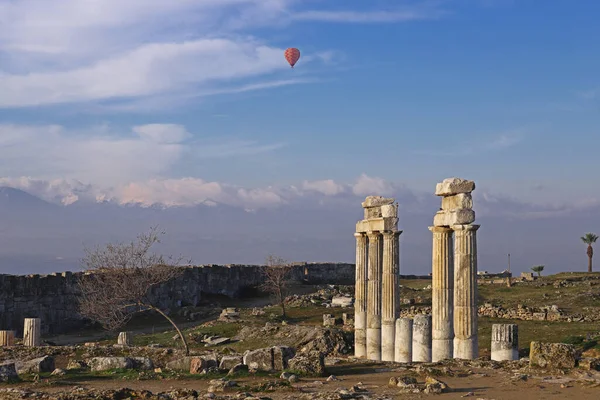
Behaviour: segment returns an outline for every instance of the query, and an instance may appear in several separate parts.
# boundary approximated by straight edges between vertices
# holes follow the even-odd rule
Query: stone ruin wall
[[[77,290],[75,284],[80,273],[63,272],[44,275],[29,275],[25,276],[0,274],[0,329],[15,330],[20,334],[22,330],[24,318],[37,317],[42,319],[43,333],[60,333],[81,327],[82,321],[77,312]],[[186,267],[182,276],[153,289],[152,296],[161,308],[172,309],[181,306],[196,306],[205,294],[239,297],[245,288],[255,287],[262,281],[261,266],[255,265],[208,265],[202,266]],[[335,263],[293,263],[293,279],[310,284],[354,284],[354,264]]]

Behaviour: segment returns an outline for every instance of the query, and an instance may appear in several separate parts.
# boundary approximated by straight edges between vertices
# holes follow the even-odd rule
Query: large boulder
[[[342,355],[351,353],[353,342],[347,335],[348,334],[339,329],[323,329],[318,337],[312,339],[306,343],[303,344],[301,351],[304,353],[309,353],[315,351],[328,355]]]
[[[183,371],[187,372],[190,371],[191,362],[194,357],[190,356],[186,356],[181,358],[173,360],[167,363],[165,367],[168,369],[175,371]]]
[[[289,360],[295,356],[295,351],[292,347],[284,346],[275,346],[271,349],[273,349],[273,366],[274,370],[278,371],[282,371],[288,368],[288,364]]]
[[[243,361],[245,365],[247,365],[249,369],[253,370],[270,371],[274,370],[274,359],[273,348],[264,348],[251,351],[246,351],[243,357]]]
[[[223,356],[219,364],[219,369],[222,370],[226,370],[228,371],[235,367],[236,365],[243,364],[243,357],[241,356]]]
[[[104,371],[114,369],[131,369],[134,367],[134,363],[132,359],[125,357],[94,357],[89,360],[87,364],[89,365],[92,371]]]
[[[0,382],[11,382],[16,381],[19,379],[16,368],[15,363],[2,363],[4,364],[0,364]]]
[[[288,365],[289,369],[302,375],[307,376],[325,376],[325,361],[324,363],[325,356],[321,353],[317,351],[312,351],[312,352],[296,354],[293,358],[289,360]]]
[[[545,368],[549,368],[568,369],[573,368],[577,365],[578,353],[573,345],[561,343],[549,343],[537,342],[531,342],[530,351],[530,365]]]
[[[135,369],[142,370],[150,370],[154,369],[154,365],[151,359],[147,357],[132,357],[131,359],[133,364],[133,368]]]
[[[199,374],[208,372],[211,369],[216,369],[218,366],[216,356],[204,356],[200,357],[192,357],[189,372],[192,374]]]
[[[21,362],[16,362],[15,366],[19,374],[29,374],[50,372],[54,371],[55,367],[55,361],[53,357],[49,356],[46,356],[38,358]]]

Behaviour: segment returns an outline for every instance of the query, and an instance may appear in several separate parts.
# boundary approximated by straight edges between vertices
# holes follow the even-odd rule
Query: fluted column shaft
[[[518,341],[518,325],[514,324],[492,324],[491,347],[491,360],[498,361],[515,360],[519,360]]]
[[[354,304],[355,310],[355,357],[366,357],[367,353],[366,342],[367,314],[367,282],[368,274],[367,269],[368,265],[367,254],[367,236],[363,233],[355,233],[356,243],[356,262],[355,285],[355,300]]]
[[[367,302],[367,358],[373,360],[381,360],[381,287],[382,265],[382,258],[383,244],[381,232],[368,232],[368,279]]]
[[[455,234],[455,240],[454,251],[455,255],[454,264],[455,269],[454,278],[454,330],[455,334],[454,345],[454,358],[465,359],[474,359],[478,357],[477,312],[477,253],[476,232],[480,225],[455,225],[451,227]]]
[[[453,358],[453,347],[454,331],[453,326],[454,322],[453,317],[454,299],[454,268],[452,234],[453,230],[448,227],[439,227],[433,226],[429,228],[433,235],[432,258],[432,361],[436,362],[441,360]]]
[[[396,321],[399,316],[399,245],[398,241],[401,231],[383,232],[383,257],[382,282],[382,361],[394,361],[395,357],[395,325]]]

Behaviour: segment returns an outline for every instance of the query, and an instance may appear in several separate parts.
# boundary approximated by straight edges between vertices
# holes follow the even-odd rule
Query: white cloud
[[[436,10],[416,7],[392,11],[370,10],[305,10],[306,1],[298,0],[22,0],[0,0],[0,56],[3,61],[0,67],[0,108],[25,107],[69,103],[126,102],[118,105],[105,104],[95,109],[101,111],[136,111],[138,107],[157,109],[169,101],[185,98],[268,89],[287,85],[314,82],[313,77],[291,77],[283,56],[283,49],[248,34],[255,27],[281,27],[299,20],[342,22],[390,22],[424,18]],[[301,63],[329,63],[336,52],[323,48],[312,54],[303,52]]]
[[[355,184],[353,185],[352,190],[353,193],[358,196],[381,195],[389,195],[393,193],[394,189],[393,185],[383,179],[375,177],[371,177],[363,173],[357,180]]]
[[[189,132],[181,125],[169,124],[152,124],[133,127],[131,132],[124,132],[104,126],[91,129],[72,131],[56,125],[44,126],[0,125],[0,166],[6,175],[13,176],[27,175],[45,179],[65,178],[88,182],[105,187],[139,181],[144,181],[169,175],[171,168],[186,157],[198,159],[252,155],[272,151],[281,147],[283,143],[258,143],[247,140],[221,138],[217,139],[210,138],[202,139],[196,135],[194,140]]]
[[[356,11],[326,11],[315,10],[299,12],[293,15],[293,19],[298,20],[330,22],[355,23],[376,23],[395,22],[419,20],[434,18],[438,17],[441,13],[437,12],[427,12],[414,10],[400,11],[368,11],[364,12]]]
[[[302,188],[307,191],[313,191],[321,193],[328,196],[333,196],[345,192],[345,187],[331,179],[327,180],[309,181],[303,181]]]

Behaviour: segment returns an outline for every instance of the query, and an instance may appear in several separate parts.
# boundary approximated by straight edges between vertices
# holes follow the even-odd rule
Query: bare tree
[[[157,227],[152,227],[149,232],[138,236],[137,240],[130,243],[107,244],[105,248],[85,249],[86,255],[82,261],[87,273],[81,275],[78,280],[78,286],[81,293],[79,308],[81,315],[98,322],[106,329],[113,331],[125,325],[135,314],[151,310],[158,313],[168,320],[179,334],[187,355],[189,351],[188,345],[184,336],[174,321],[154,303],[151,294],[153,288],[179,276],[184,272],[183,268],[178,266],[184,259],[169,257],[165,260],[164,256],[149,252],[154,243],[160,243],[159,235],[165,233],[158,231]]]
[[[285,299],[288,293],[290,277],[292,269],[291,265],[283,259],[274,255],[269,255],[266,260],[266,264],[263,270],[263,273],[265,281],[259,286],[260,289],[273,295],[282,308],[282,316],[286,318]]]

